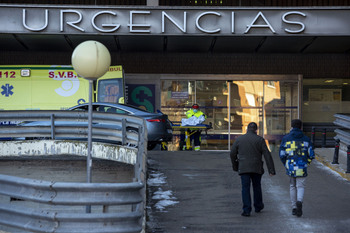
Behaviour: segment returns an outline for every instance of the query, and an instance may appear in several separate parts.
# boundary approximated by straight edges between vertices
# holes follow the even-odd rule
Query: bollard
[[[315,147],[315,127],[312,127],[312,131],[311,134],[312,134],[311,137],[312,135],[311,140],[312,143]]]
[[[341,140],[337,139],[335,141],[335,147],[333,160],[332,164],[339,164],[338,160],[339,156],[339,151],[340,141]]]
[[[322,135],[323,136],[322,139],[322,147],[326,147],[326,128],[324,128]]]
[[[350,173],[350,146],[347,146],[347,168],[346,173]]]

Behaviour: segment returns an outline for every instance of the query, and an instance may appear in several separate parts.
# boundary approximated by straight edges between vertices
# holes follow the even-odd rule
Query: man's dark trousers
[[[264,207],[262,196],[261,182],[262,174],[252,173],[245,173],[240,175],[241,177],[242,191],[243,211],[246,213],[250,213],[252,209],[251,204],[250,186],[251,182],[252,181],[254,197],[254,207],[256,212],[260,212]]]

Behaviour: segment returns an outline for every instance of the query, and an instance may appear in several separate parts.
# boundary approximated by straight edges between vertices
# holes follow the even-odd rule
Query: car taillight
[[[148,122],[165,122],[165,119],[147,119]]]

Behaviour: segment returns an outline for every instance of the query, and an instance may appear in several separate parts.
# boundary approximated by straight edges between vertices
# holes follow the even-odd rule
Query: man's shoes
[[[296,215],[297,217],[301,217],[302,215],[302,202],[298,201],[297,200],[296,206],[297,204]]]
[[[297,213],[297,208],[293,208],[292,211],[292,215],[296,215]]]
[[[246,212],[242,212],[241,216],[248,217],[250,216],[250,213]]]
[[[255,209],[256,214],[257,213],[259,213],[264,209],[264,205],[261,206],[263,207],[259,209]]]

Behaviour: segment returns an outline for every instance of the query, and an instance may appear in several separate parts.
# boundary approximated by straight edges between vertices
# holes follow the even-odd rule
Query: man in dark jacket
[[[254,204],[255,212],[259,213],[264,208],[261,185],[261,179],[264,172],[263,166],[262,155],[263,155],[268,169],[268,173],[272,176],[276,174],[275,172],[274,163],[270,152],[263,137],[257,135],[257,124],[253,122],[250,122],[247,128],[247,133],[237,138],[235,142],[233,143],[230,154],[233,170],[238,172],[241,178],[242,190],[243,211],[242,216],[250,216],[251,208],[250,183],[252,182],[254,197]]]

